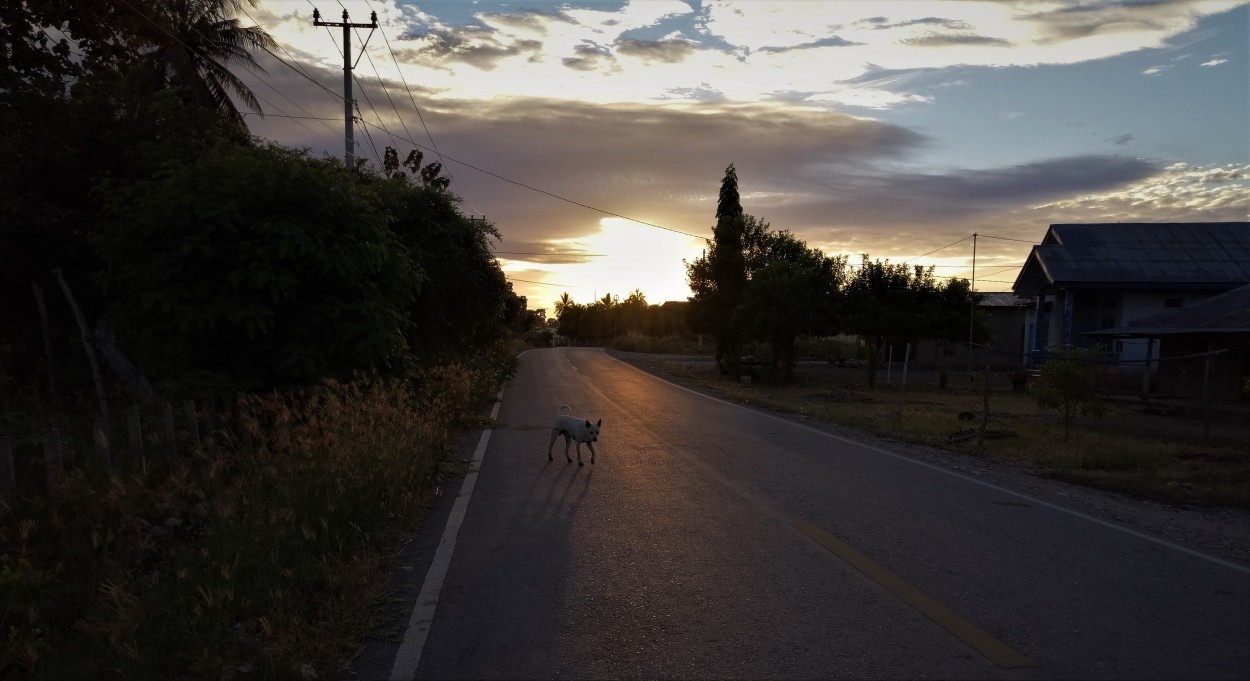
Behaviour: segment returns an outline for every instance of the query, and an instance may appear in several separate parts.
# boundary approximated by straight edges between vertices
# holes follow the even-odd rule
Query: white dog
[[[549,461],[553,460],[551,451],[557,438],[564,435],[566,460],[571,463],[572,459],[569,455],[569,442],[575,442],[579,466],[584,465],[581,457],[580,444],[586,443],[592,455],[591,464],[595,463],[595,450],[592,444],[597,441],[602,423],[602,419],[593,424],[588,420],[570,415],[571,409],[568,405],[562,405],[551,433],[551,440],[549,444]]]

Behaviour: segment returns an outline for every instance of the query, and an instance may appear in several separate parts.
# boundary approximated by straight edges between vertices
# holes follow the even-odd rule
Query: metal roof
[[[990,308],[1030,307],[1034,305],[1033,299],[1019,297],[1011,292],[977,292],[982,297],[977,307]]]
[[[1034,247],[1013,287],[1018,295],[1035,295],[1052,286],[1111,286],[1129,288],[1222,288],[1250,282],[1250,222],[1224,222],[1220,223],[1158,223],[1052,224],[1041,245]]]
[[[1181,309],[1168,311],[1130,322],[1126,326],[1089,332],[1085,335],[1110,335],[1124,337],[1156,337],[1181,334],[1208,334],[1219,333],[1250,334],[1250,285],[1245,285],[1230,291],[1196,302]]]

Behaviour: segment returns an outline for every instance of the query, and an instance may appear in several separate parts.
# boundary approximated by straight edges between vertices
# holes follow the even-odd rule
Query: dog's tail
[[[566,412],[571,413],[571,407],[566,404],[560,406],[558,413],[564,413]]]

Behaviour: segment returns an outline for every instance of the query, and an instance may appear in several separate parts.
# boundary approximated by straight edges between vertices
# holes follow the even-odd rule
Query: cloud
[[[606,65],[610,67],[615,60],[610,50],[606,47],[587,42],[574,46],[573,50],[576,56],[563,58],[562,63],[569,68],[580,71],[592,71],[597,70]]]
[[[973,27],[966,21],[933,17],[926,17],[913,20],[890,23],[888,18],[877,16],[855,22],[866,24],[875,30],[883,30],[908,27],[917,25],[930,26],[934,25],[951,30],[968,30]]]
[[[1077,196],[1035,206],[1033,210],[1050,211],[1061,217],[1056,222],[1069,220],[1075,215],[1084,220],[1126,221],[1141,220],[1156,222],[1189,221],[1246,221],[1250,216],[1250,165],[1209,166],[1205,167],[1176,163],[1127,186],[1111,191],[1082,193]]]
[[[1210,60],[1202,63],[1201,62],[1200,66],[1205,67],[1212,67],[1227,63],[1229,59],[1218,58],[1214,58]]]
[[[1203,7],[1200,3],[1126,2],[1103,0],[1076,5],[1062,6],[1057,9],[1023,13],[1020,19],[1037,26],[1039,43],[1061,43],[1122,34],[1137,34],[1143,37],[1156,36],[1160,38],[1176,30],[1178,26],[1190,26],[1201,13],[1225,11],[1236,6],[1237,2],[1212,2]]]
[[[845,47],[857,45],[862,45],[862,43],[855,43],[836,36],[824,38],[816,40],[783,47],[773,47],[767,46],[759,48],[757,51],[763,53],[781,53],[798,50],[806,50],[827,47]]]
[[[444,67],[460,63],[487,71],[495,69],[501,61],[517,56],[538,54],[543,48],[542,42],[528,39],[512,41],[508,44],[499,42],[491,32],[479,29],[466,29],[458,31],[438,30],[411,36],[406,40],[420,44],[414,48],[402,48],[395,51],[396,57],[406,63],[422,66]]]
[[[648,61],[656,61],[671,64],[679,64],[700,49],[696,43],[686,40],[643,40],[621,39],[616,41],[615,46],[618,54],[642,59]]]
[[[976,46],[985,46],[1008,47],[1012,46],[1011,41],[1003,39],[980,35],[946,34],[931,33],[926,35],[902,40],[902,44],[918,47]]]
[[[541,10],[528,8],[521,8],[515,13],[485,13],[480,16],[482,20],[491,25],[527,30],[542,34],[547,33],[547,27],[552,21],[570,24],[576,23],[573,19],[563,12],[559,11],[547,12]]]

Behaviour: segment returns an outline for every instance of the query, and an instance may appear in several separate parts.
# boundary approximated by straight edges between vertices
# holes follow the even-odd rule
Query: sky
[[[266,73],[247,76],[267,115],[247,117],[256,136],[336,158],[344,155],[342,29],[313,26],[314,7],[324,21],[366,23],[376,11],[379,30],[357,29],[351,37],[356,153],[377,165],[384,146],[422,150],[427,161],[441,159],[464,214],[487,217],[503,235],[494,245],[502,268],[531,309],[550,309],[563,292],[580,303],[641,290],[650,303],[687,299],[685,262],[699,257],[711,236],[720,182],[732,162],[745,211],[831,255],[933,265],[939,277],[974,278],[977,291],[1008,291],[1031,248],[1054,223],[1244,221],[1250,219],[1250,0],[1190,0],[1182,2],[927,0],[601,0],[578,2],[503,2],[463,0],[261,0],[240,20],[262,26],[280,44],[275,57],[260,54]]]

